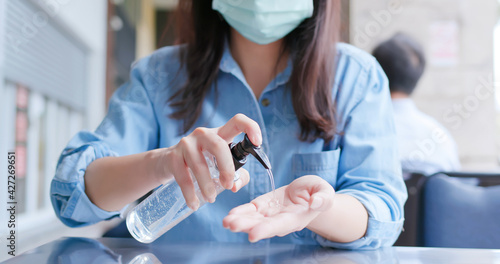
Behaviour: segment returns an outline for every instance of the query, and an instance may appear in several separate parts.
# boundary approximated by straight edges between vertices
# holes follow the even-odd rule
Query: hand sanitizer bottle
[[[164,184],[134,208],[128,215],[126,221],[127,227],[132,236],[141,243],[151,243],[194,212],[187,205],[183,197],[182,191],[173,178],[172,180]],[[240,143],[231,143],[229,146],[232,154],[235,167],[235,171],[242,167],[247,161],[246,157],[251,154],[267,169],[272,168],[266,155],[261,148],[252,144],[247,135],[244,138]],[[208,152],[204,152],[204,154],[211,176],[215,183],[217,194],[224,190],[219,181],[219,173],[216,162],[215,157]],[[206,203],[198,185],[193,176],[196,194],[200,202],[200,207]],[[235,181],[239,179],[239,175],[237,171],[234,180]]]

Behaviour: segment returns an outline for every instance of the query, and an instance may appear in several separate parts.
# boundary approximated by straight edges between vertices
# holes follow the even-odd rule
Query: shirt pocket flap
[[[321,177],[326,180],[332,184],[336,182],[338,166],[341,149],[337,148],[336,150],[325,151],[321,152],[311,153],[297,153],[292,156],[292,173],[294,178],[298,178],[305,175],[316,175]]]

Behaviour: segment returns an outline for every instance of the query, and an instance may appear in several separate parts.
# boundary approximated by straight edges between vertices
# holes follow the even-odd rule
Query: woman
[[[188,168],[192,171],[208,203],[159,239],[177,241],[199,240],[233,242],[256,241],[313,244],[341,248],[373,248],[392,245],[401,231],[406,193],[398,162],[388,85],[385,75],[373,58],[361,51],[345,44],[337,44],[339,1],[323,0],[190,0],[180,2],[178,13],[178,40],[184,45],[162,48],[133,66],[130,82],[119,89],[111,99],[109,113],[95,132],[79,132],[63,152],[52,185],[52,200],[56,213],[64,223],[70,226],[80,226],[119,216],[126,206],[156,187],[173,178],[178,182],[188,205],[195,211],[199,205]],[[234,167],[227,144],[244,131],[255,145],[261,145],[270,158],[278,189],[276,193],[282,205],[279,214],[266,216],[267,202],[271,196],[266,170],[252,158],[242,171],[241,179],[233,183]],[[221,185],[237,193],[224,192],[217,197],[202,154],[205,149],[216,157],[221,174]]]

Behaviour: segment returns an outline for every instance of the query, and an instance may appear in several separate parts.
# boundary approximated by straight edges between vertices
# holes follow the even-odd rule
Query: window
[[[6,155],[8,151],[16,151],[16,176],[17,226],[20,234],[25,229],[30,230],[55,219],[49,195],[51,180],[54,174],[57,158],[70,137],[82,128],[86,117],[85,104],[85,91],[89,50],[60,24],[55,22],[52,14],[34,1],[5,0],[0,2],[0,10],[4,15],[0,17],[0,54],[0,61],[3,70],[0,74],[0,119],[2,126],[0,133],[0,152],[3,158],[0,160],[1,176],[6,174]],[[4,205],[6,197],[1,197],[0,201]],[[2,193],[7,189],[2,186]]]

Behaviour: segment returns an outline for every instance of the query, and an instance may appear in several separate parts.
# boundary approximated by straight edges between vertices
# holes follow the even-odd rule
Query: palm
[[[275,196],[279,203],[279,206],[276,205],[272,192],[260,196],[251,202],[234,208],[224,219],[223,224],[224,226],[234,232],[245,232],[249,234],[249,240],[254,241],[275,236],[283,236],[296,231],[302,230],[327,207],[331,206],[330,199],[334,194],[333,188],[324,180],[316,176],[304,176],[294,181],[290,184],[282,187],[276,190]]]

